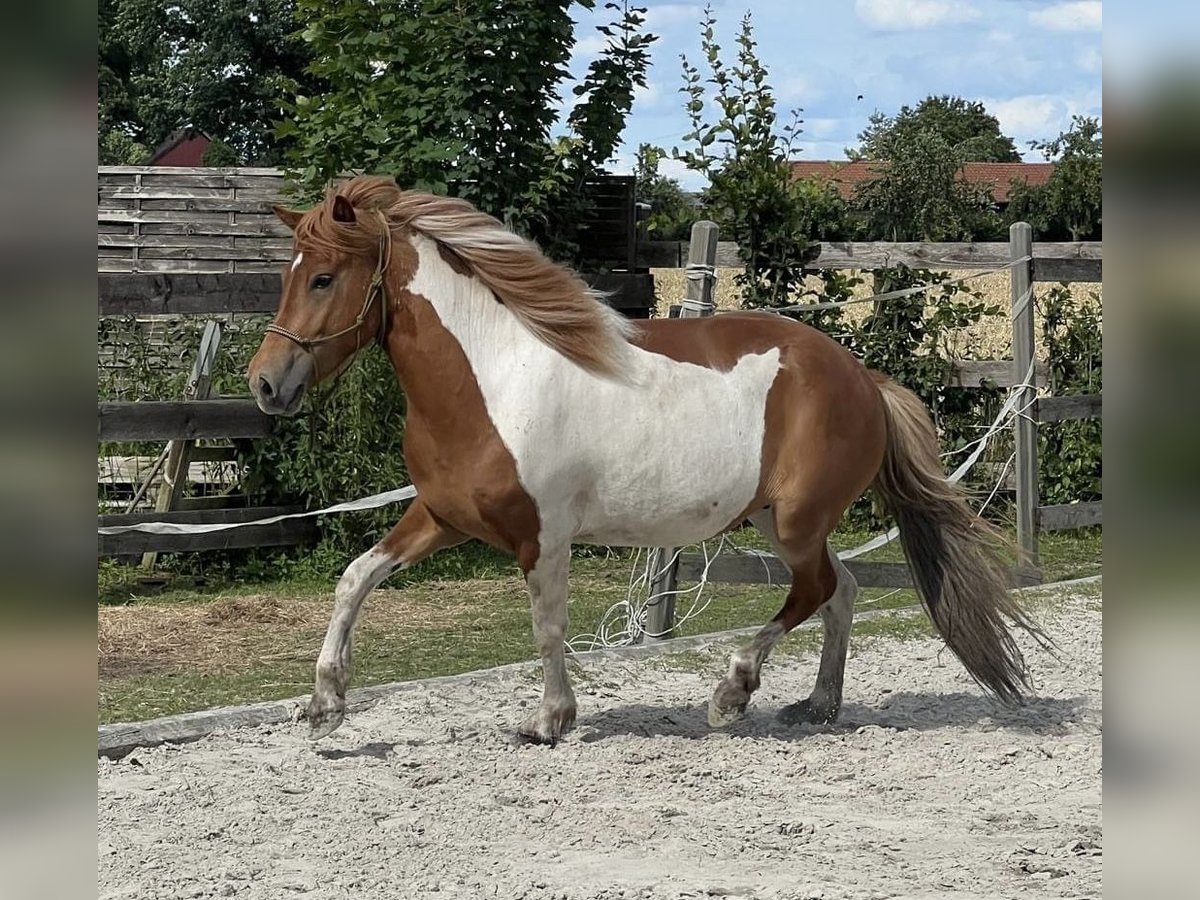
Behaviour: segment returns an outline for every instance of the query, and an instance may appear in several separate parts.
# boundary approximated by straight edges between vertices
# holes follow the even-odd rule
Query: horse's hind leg
[[[317,663],[315,688],[305,714],[310,726],[310,735],[314,740],[326,736],[342,724],[345,708],[345,696],[351,673],[353,629],[364,598],[395,570],[409,567],[437,550],[463,542],[466,537],[438,521],[418,497],[409,507],[401,519],[382,540],[348,566],[337,585],[333,613]]]
[[[727,674],[718,685],[710,699],[708,717],[713,728],[728,725],[742,716],[752,693],[760,684],[761,667],[777,642],[792,629],[805,620],[837,593],[838,575],[831,561],[820,525],[798,510],[778,509],[760,512],[750,518],[754,524],[770,538],[780,557],[788,566],[792,574],[792,583],[784,605],[772,620],[755,637],[750,644],[733,653]],[[837,681],[840,701],[840,671]]]
[[[837,577],[837,585],[832,596],[819,609],[822,619],[824,636],[820,664],[815,687],[808,698],[784,707],[779,712],[779,719],[788,724],[810,723],[825,724],[835,720],[841,708],[845,666],[853,620],[853,613],[858,591],[857,581],[830,547],[827,554]]]

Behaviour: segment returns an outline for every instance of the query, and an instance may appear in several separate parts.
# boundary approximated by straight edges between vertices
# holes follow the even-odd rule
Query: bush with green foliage
[[[689,240],[691,226],[702,217],[699,205],[684,192],[678,181],[659,174],[660,163],[666,156],[666,152],[661,148],[648,144],[641,144],[638,149],[635,162],[636,196],[637,201],[649,207],[649,215],[646,221],[646,233],[650,240]]]
[[[313,57],[309,72],[329,87],[319,94],[296,94],[276,134],[288,143],[289,172],[310,199],[341,172],[362,171],[392,175],[403,186],[459,195],[539,242],[551,256],[570,261],[577,250],[577,230],[589,207],[583,184],[600,172],[619,142],[636,86],[644,86],[653,36],[644,31],[645,9],[625,1],[605,3],[616,19],[598,27],[605,44],[573,90],[578,99],[567,118],[567,135],[552,139],[575,36],[569,1],[413,0],[406,4],[379,4],[364,0],[298,0],[305,44]],[[576,0],[589,9],[595,0]]]
[[[715,36],[716,18],[708,5],[701,24],[701,46],[709,72],[706,79],[684,54],[682,61],[687,112],[692,129],[683,138],[690,146],[673,153],[692,170],[704,175],[710,184],[703,194],[704,211],[720,226],[722,235],[737,243],[744,270],[736,277],[747,307],[783,306],[804,283],[807,235],[834,233],[841,228],[841,210],[831,196],[793,179],[790,163],[802,125],[800,110],[793,110],[789,121],[780,127],[775,97],[765,68],[758,58],[750,13],[741,19],[734,63],[725,63]],[[711,101],[720,112],[715,122],[705,120]],[[711,99],[706,85],[714,86]]]
[[[1036,239],[1057,240],[1100,240],[1102,236],[1102,210],[1103,188],[1102,165],[1102,129],[1098,119],[1073,115],[1071,127],[1052,140],[1044,142],[1031,142],[1031,148],[1041,150],[1047,160],[1055,163],[1053,175],[1045,185],[1030,185],[1016,180],[1012,185],[1006,218],[1008,222],[1025,221],[1031,223]]]
[[[1066,284],[1054,286],[1036,300],[1043,317],[1041,341],[1050,363],[1050,388],[1053,396],[1102,393],[1102,309],[1094,294],[1087,300],[1079,300]],[[1040,503],[1057,504],[1100,499],[1102,494],[1102,422],[1098,418],[1039,425],[1039,443]]]

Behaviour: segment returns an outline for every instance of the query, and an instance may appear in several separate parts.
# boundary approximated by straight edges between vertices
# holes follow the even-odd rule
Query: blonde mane
[[[342,195],[358,210],[378,210],[392,227],[408,227],[455,253],[535,337],[589,371],[604,376],[623,378],[631,323],[606,304],[576,273],[547,259],[534,243],[507,230],[501,222],[462,199],[401,190],[391,177],[358,176],[328,191],[324,202],[304,216],[296,230],[297,247],[308,246],[340,253],[375,254],[383,223],[374,216],[360,216],[357,224],[340,223],[333,218],[334,197]]]

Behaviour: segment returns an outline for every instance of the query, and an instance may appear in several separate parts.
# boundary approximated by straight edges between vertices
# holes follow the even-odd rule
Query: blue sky
[[[1097,0],[1042,2],[1036,0],[741,0],[714,0],[718,42],[730,49],[742,15],[750,11],[760,54],[782,112],[801,106],[805,122],[800,159],[842,159],[875,109],[890,114],[931,94],[949,94],[982,101],[1029,160],[1042,158],[1028,150],[1028,140],[1054,137],[1069,124],[1071,114],[1101,115],[1101,3]],[[699,28],[704,3],[667,3],[641,0],[648,7],[647,28],[660,37],[651,47],[652,61],[647,88],[638,92],[625,134],[625,141],[612,169],[628,172],[638,143],[651,142],[668,148],[679,145],[689,126],[682,108],[680,53],[701,64]],[[579,74],[603,43],[593,26],[613,15],[600,0],[593,14],[576,6],[578,40],[571,70]],[[665,161],[661,170],[694,189],[703,183],[675,161]]]

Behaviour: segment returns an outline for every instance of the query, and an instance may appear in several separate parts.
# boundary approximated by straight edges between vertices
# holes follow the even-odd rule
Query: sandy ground
[[[717,657],[609,662],[574,672],[581,713],[578,726],[556,748],[516,746],[509,735],[524,706],[538,702],[537,671],[425,688],[387,698],[314,746],[292,725],[216,735],[192,745],[138,751],[119,762],[98,761],[98,893],[101,898],[304,897],[694,898],[1097,897],[1101,894],[1101,618],[1096,593],[1067,595],[1041,618],[1060,645],[1061,658],[1030,654],[1039,698],[1012,712],[986,701],[938,641],[875,639],[857,646],[848,663],[846,703],[838,725],[783,727],[772,718],[779,705],[807,694],[817,663],[813,657],[778,658],[769,663],[748,717],[727,733],[706,726],[703,707],[719,664]]]

